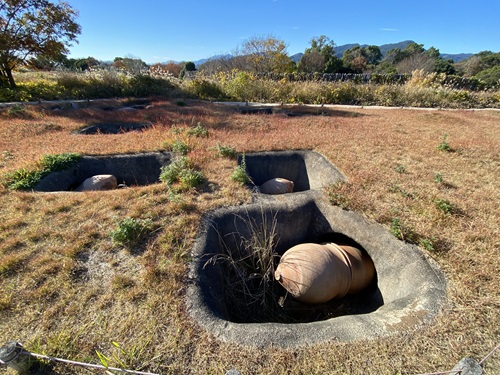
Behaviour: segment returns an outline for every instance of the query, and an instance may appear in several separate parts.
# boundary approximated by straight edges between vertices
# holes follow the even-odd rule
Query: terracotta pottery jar
[[[260,186],[260,192],[264,194],[276,195],[280,194],[284,194],[293,192],[294,184],[292,181],[282,178],[274,178],[267,181]]]
[[[88,178],[84,181],[77,187],[76,191],[86,191],[107,190],[112,190],[117,188],[117,180],[115,176],[108,174],[103,174],[101,175],[96,175]]]
[[[296,300],[307,303],[323,303],[335,298],[341,298],[348,294],[357,293],[369,285],[375,277],[375,270],[373,262],[370,257],[355,247],[326,243],[319,244],[313,243],[295,245],[284,253],[275,272],[275,278]]]

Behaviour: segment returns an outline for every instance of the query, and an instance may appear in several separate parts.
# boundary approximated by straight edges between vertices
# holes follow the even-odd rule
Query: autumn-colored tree
[[[272,36],[266,37],[253,37],[243,43],[241,53],[247,64],[248,69],[257,73],[285,73],[293,71],[294,67],[294,63],[287,54],[285,42]]]
[[[410,55],[402,60],[396,64],[396,68],[398,73],[405,74],[409,74],[416,70],[422,70],[423,72],[430,73],[434,71],[436,60],[423,53],[419,53],[417,54]]]
[[[412,43],[405,48],[399,55],[396,66],[398,73],[410,73],[416,70],[421,70],[428,73],[434,72],[452,74],[455,72],[452,61],[448,60],[443,60],[440,56],[440,51],[434,47],[430,47],[429,49],[425,50],[422,44]]]
[[[298,67],[298,71],[301,72],[308,73],[323,72],[325,68],[325,57],[318,51],[310,51],[303,54],[299,62]]]
[[[63,1],[55,4],[47,0],[1,0],[0,5],[0,86],[16,87],[12,71],[25,64],[31,59],[41,55],[47,58],[58,58],[62,54],[66,54],[68,48],[80,32],[81,28],[75,21],[78,12]]]
[[[363,68],[366,66],[366,60],[363,56],[363,48],[359,46],[354,47],[345,51],[344,52],[342,58],[343,63],[344,67],[345,67],[357,73],[361,73]]]
[[[388,51],[382,61],[377,67],[376,71],[379,73],[394,73],[409,74],[417,69],[427,73],[435,72],[439,73],[454,74],[455,70],[454,65],[452,60],[446,60],[442,59],[439,50],[433,47],[426,50],[424,49],[423,44],[411,43],[403,50],[398,48]]]
[[[354,58],[351,63],[351,66],[355,72],[360,73],[362,73],[366,71],[367,67],[367,61],[365,57],[363,56],[358,56]]]
[[[169,62],[165,64],[157,63],[153,65],[150,67],[150,71],[154,72],[158,74],[169,74],[177,78],[179,76],[184,64],[180,63],[177,63],[173,61],[169,61]]]

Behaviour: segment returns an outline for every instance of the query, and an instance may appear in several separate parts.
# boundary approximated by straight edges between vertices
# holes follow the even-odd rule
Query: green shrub
[[[442,173],[438,172],[435,175],[433,182],[434,180],[434,182],[439,184],[443,184],[443,178]]]
[[[425,238],[421,239],[420,238],[419,245],[421,246],[427,250],[430,251],[435,251],[434,242],[433,240]]]
[[[412,243],[415,243],[416,235],[410,227],[405,224],[402,220],[398,218],[394,218],[391,223],[390,228],[390,232],[397,238],[404,241]]]
[[[75,164],[81,159],[81,155],[76,153],[65,153],[63,154],[47,155],[43,155],[40,163],[43,169],[44,170],[49,172],[60,171],[66,169]]]
[[[445,199],[444,199],[439,198],[434,201],[436,208],[446,214],[452,214],[455,208],[454,204],[449,201]]]
[[[21,169],[8,173],[4,175],[2,184],[12,190],[29,190],[34,188],[40,181],[44,177],[49,173],[66,169],[78,162],[81,156],[75,153],[70,153],[66,154],[44,155],[35,168],[31,169]]]
[[[75,73],[62,73],[57,76],[57,84],[64,90],[68,93],[75,94],[79,92],[82,92],[87,85],[88,84],[85,80],[82,75],[79,75]]]
[[[86,84],[81,92],[76,93],[78,96],[78,98],[85,99],[95,99],[102,98],[119,97],[123,96],[123,84],[116,84],[110,85],[104,82],[97,81],[93,81]]]
[[[246,169],[246,161],[244,153],[243,155],[240,164],[235,168],[231,176],[232,180],[239,183],[243,185],[247,184],[251,182],[251,177],[247,174]]]
[[[45,174],[43,171],[37,170],[19,169],[13,172],[8,173],[4,176],[4,180],[3,184],[8,188],[12,190],[29,190],[34,188]]]
[[[205,181],[204,175],[199,171],[192,169],[186,169],[181,171],[179,175],[179,181],[181,185],[181,190],[186,190],[197,187],[198,186],[204,183]]]
[[[0,101],[7,102],[23,102],[41,100],[50,100],[65,99],[64,90],[55,81],[51,81],[44,79],[40,79],[36,81],[18,82],[16,88],[12,89],[4,87],[0,89]]]
[[[20,116],[24,116],[26,113],[25,108],[23,105],[15,104],[8,108],[7,113],[8,116],[16,117]]]
[[[328,186],[327,191],[326,190],[329,200],[332,205],[338,206],[343,209],[349,209],[350,205],[349,199],[346,194],[347,188],[347,183],[344,181],[339,181],[335,183]]]
[[[205,79],[195,79],[187,82],[187,90],[192,94],[202,99],[207,100],[217,100],[224,99],[225,95],[223,91],[220,86],[216,83]]]
[[[246,172],[245,168],[240,165],[236,167],[231,176],[231,177],[234,181],[238,182],[243,185],[249,183],[250,183],[251,179],[250,178]]]
[[[188,129],[187,134],[192,136],[199,137],[204,137],[204,138],[208,137],[208,129],[202,126],[201,123],[202,122],[198,122],[196,126]]]
[[[322,87],[322,84],[317,82],[295,82],[292,86],[290,91],[289,96],[285,101],[291,103],[317,104],[329,103],[332,98],[328,96],[328,91],[325,95],[325,87]],[[319,99],[320,102],[318,103],[318,97]],[[325,97],[327,99],[321,99]]]
[[[395,167],[395,171],[400,174],[406,174],[407,172],[407,170],[405,166],[401,164],[399,164]]]
[[[190,160],[186,157],[182,157],[176,159],[170,164],[161,168],[161,171],[159,179],[168,185],[172,184],[178,181],[181,171],[187,169],[191,169],[191,164]]]
[[[71,92],[72,97],[76,99],[96,99],[108,97],[122,97],[122,89],[105,85],[98,82],[94,82],[92,83],[87,83],[83,86],[81,90],[75,90]]]
[[[326,102],[334,104],[348,104],[355,105],[362,104],[360,99],[361,95],[358,89],[358,85],[352,82],[346,82],[332,85],[331,89]]]
[[[437,149],[441,151],[445,151],[448,152],[452,150],[447,140],[448,135],[446,134],[444,134],[442,138],[442,139],[441,143],[437,146]]]
[[[179,190],[181,191],[196,187],[202,184],[205,180],[203,174],[195,169],[188,157],[180,157],[168,165],[161,168],[160,181],[164,182],[170,189]],[[179,183],[179,186],[174,186]]]
[[[171,151],[176,152],[182,155],[187,155],[189,152],[190,151],[190,147],[184,142],[179,140],[174,140],[170,146],[169,147]]]
[[[261,95],[257,95],[256,89],[261,86],[262,80],[258,80],[254,75],[245,71],[241,71],[236,73],[232,78],[227,81],[224,87],[228,96],[236,100],[245,101],[252,101]]]
[[[164,79],[160,78],[154,78],[148,75],[136,75],[131,78],[128,83],[125,92],[125,96],[144,97],[158,95],[165,95],[172,91],[173,85],[168,81]]]
[[[246,171],[246,165],[245,156],[243,155],[241,162],[241,164],[236,167],[233,172],[231,176],[232,180],[239,183],[243,185],[247,184],[251,182],[251,180]]]
[[[151,230],[152,225],[152,221],[149,219],[139,219],[128,217],[119,221],[116,229],[111,232],[111,239],[115,245],[126,246],[132,246],[136,244],[140,241],[144,234]]]
[[[474,78],[476,78],[482,82],[485,86],[489,87],[493,87],[500,88],[500,65],[497,65],[490,68],[481,71],[474,76]]]
[[[19,90],[14,90],[7,87],[1,87],[0,90],[0,102],[13,102],[26,101],[26,100],[21,99],[18,94],[19,94]]]
[[[402,101],[401,88],[393,85],[384,84],[375,89],[375,96],[378,104],[386,106],[397,106],[401,105]]]
[[[222,145],[218,143],[216,147],[216,149],[219,155],[223,157],[234,158],[236,158],[237,154],[237,153],[234,147]]]

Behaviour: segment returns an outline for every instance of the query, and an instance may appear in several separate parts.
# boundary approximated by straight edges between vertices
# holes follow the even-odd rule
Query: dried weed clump
[[[266,213],[262,208],[260,222],[249,215],[235,218],[243,223],[249,229],[249,237],[245,238],[238,233],[233,233],[223,236],[219,234],[219,241],[223,252],[213,256],[206,262],[205,266],[216,264],[222,265],[226,285],[231,286],[230,290],[227,290],[225,298],[229,305],[230,313],[235,321],[265,322],[269,319],[280,321],[290,320],[278,305],[279,293],[279,287],[273,275],[280,255],[275,251],[279,238],[276,229],[276,220],[275,216],[268,217]]]
[[[280,113],[269,115],[243,115],[226,106],[188,100],[180,107],[175,101],[153,100],[151,108],[134,111],[109,111],[106,107],[123,104],[119,101],[89,102],[79,108],[52,108],[46,105],[25,106],[22,113],[0,113],[0,174],[31,168],[45,155],[72,153],[102,155],[164,150],[164,140],[172,138],[174,128],[192,129],[193,134],[185,134],[191,148],[186,155],[206,179],[202,185],[173,192],[162,182],[143,187],[102,192],[68,193],[33,193],[0,188],[0,342],[18,340],[30,351],[95,363],[104,357],[109,365],[159,373],[188,374],[222,373],[234,367],[245,373],[364,373],[383,374],[432,372],[452,369],[463,356],[481,359],[499,343],[499,209],[500,113],[495,111],[323,108],[321,116],[308,113],[293,118]],[[219,156],[220,145],[228,145],[238,153],[266,150],[313,149],[323,154],[348,177],[345,183],[324,187],[325,198],[345,209],[355,210],[418,245],[441,266],[448,280],[449,302],[432,324],[415,331],[395,333],[392,337],[353,343],[333,343],[287,350],[274,348],[260,349],[241,347],[219,341],[188,318],[185,303],[188,264],[202,215],[216,208],[250,202],[250,191],[231,179],[237,160]],[[93,122],[115,120],[151,121],[154,125],[145,131],[111,135],[76,135],[72,132]],[[129,248],[114,244],[111,236],[121,218],[145,219],[153,230],[144,232]],[[88,370],[59,364],[54,367],[59,374],[83,374]],[[492,373],[500,366],[498,352],[484,363],[485,372]],[[451,152],[437,150],[444,133]],[[203,130],[195,127],[200,122],[207,131],[207,136],[195,135]]]

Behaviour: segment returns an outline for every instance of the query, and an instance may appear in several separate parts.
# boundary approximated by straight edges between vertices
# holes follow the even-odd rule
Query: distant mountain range
[[[447,60],[451,59],[452,61],[456,63],[465,60],[474,55],[475,54],[466,53],[463,53],[459,54],[443,54],[439,55],[444,59]]]
[[[383,56],[389,51],[396,48],[403,50],[409,45],[416,42],[410,40],[406,40],[398,43],[386,44],[379,46],[380,49]],[[452,54],[448,54],[442,53],[441,57],[446,60],[451,59],[454,63],[459,62],[465,60],[474,55],[470,53]],[[361,45],[357,43],[352,44],[347,44],[334,47],[337,56],[342,57],[343,53],[347,50],[353,48],[357,46],[363,47],[367,47],[369,45],[365,44]],[[193,62],[197,67],[206,62],[210,60],[223,58],[226,59],[233,57],[230,53],[225,55],[219,55],[195,61]],[[293,61],[295,62],[299,62],[304,53],[300,52],[290,56]]]
[[[202,59],[200,60],[194,61],[195,66],[197,67],[202,64],[210,60],[221,59],[229,59],[234,56],[230,55],[232,54],[226,54],[224,55],[216,55],[209,58]]]

